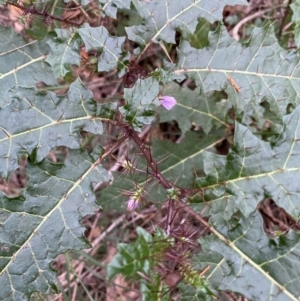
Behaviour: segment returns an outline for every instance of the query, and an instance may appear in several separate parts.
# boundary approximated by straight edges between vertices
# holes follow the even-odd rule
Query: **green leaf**
[[[98,63],[98,71],[109,71],[117,68],[120,63],[125,69],[125,65],[121,62],[122,58],[128,59],[125,55],[123,48],[125,37],[114,37],[110,36],[107,30],[102,26],[94,28],[90,27],[87,23],[83,27],[78,30],[56,29],[56,36],[47,42],[52,50],[46,61],[51,65],[54,73],[57,78],[63,78],[67,73],[71,71],[71,65],[80,65],[80,57],[79,53],[81,44],[80,36],[85,44],[86,51],[97,50],[99,55],[97,55]]]
[[[102,11],[108,16],[114,18],[116,18],[118,9],[130,9],[130,6],[131,0],[99,0],[100,4],[102,4]]]
[[[183,39],[188,41],[192,47],[199,49],[209,45],[208,35],[210,27],[210,23],[206,20],[204,19],[200,19],[198,23],[194,33],[190,34],[185,31],[182,32],[182,37]]]
[[[217,131],[207,136],[199,133],[187,132],[184,139],[180,144],[169,141],[160,141],[155,139],[153,142],[153,157],[155,161],[160,162],[159,167],[162,174],[172,183],[184,188],[192,188],[199,168],[201,171],[201,163],[203,159],[203,154],[207,151],[215,152],[214,147],[223,140],[221,131]],[[157,198],[156,193],[163,189],[157,187],[155,192],[151,192],[152,196],[154,194],[155,199]]]
[[[230,128],[230,123],[227,121],[228,117],[228,112],[231,108],[232,105],[225,99],[225,95],[220,93],[210,93],[203,95],[199,88],[192,91],[189,88],[181,87],[177,84],[171,81],[169,84],[165,85],[162,91],[162,95],[170,95],[175,97],[177,101],[177,105],[170,111],[164,110],[160,110],[160,122],[164,122],[172,120],[176,120],[183,134],[191,129],[192,125],[201,126],[204,132],[207,134],[214,128],[223,127]]]
[[[284,235],[276,238],[269,238],[264,232],[262,226],[262,218],[257,211],[250,215],[247,219],[242,219],[234,229],[230,229],[230,227],[216,225],[212,235],[206,236],[199,240],[203,251],[195,256],[194,261],[194,267],[200,269],[208,265],[211,267],[205,275],[208,282],[216,289],[237,292],[252,300],[265,301],[263,300],[285,301],[298,300],[300,294],[299,285],[300,268],[299,263],[298,256],[300,248],[299,239],[299,234],[295,234],[292,230],[285,236]]]
[[[17,87],[10,93],[11,101],[10,105],[0,110],[0,176],[6,178],[14,170],[19,166],[18,161],[22,154],[31,154],[35,152],[36,162],[41,161],[48,153],[51,148],[64,145],[70,148],[80,148],[80,130],[84,130],[96,134],[101,134],[103,130],[101,120],[101,118],[97,118],[97,103],[93,100],[91,91],[85,88],[78,78],[70,87],[69,92],[65,95],[59,96],[51,92],[46,93],[38,91],[36,88]]]
[[[102,118],[112,120],[114,119],[115,115],[117,112],[117,103],[106,103],[104,104],[98,104],[96,115]]]
[[[85,44],[86,51],[89,51],[93,49],[97,49],[100,53],[98,57],[98,71],[108,71],[116,69],[121,59],[125,54],[123,48],[125,37],[114,37],[110,36],[106,28],[102,26],[94,28],[90,27],[87,23],[84,27],[79,29],[78,32]]]
[[[108,264],[107,268],[107,272],[109,279],[113,278],[116,274],[121,274],[127,277],[133,277],[137,276],[137,272],[149,273],[151,267],[153,263],[150,256],[151,252],[150,245],[153,241],[151,234],[139,227],[137,228],[138,238],[133,244],[118,243],[118,251],[112,261]]]
[[[286,115],[283,119],[284,129],[274,145],[256,138],[246,127],[236,123],[235,129],[234,144],[232,148],[227,156],[222,156],[208,152],[204,154],[203,165],[203,170],[207,176],[196,179],[196,185],[205,192],[203,201],[210,205],[207,214],[211,215],[211,221],[221,225],[226,224],[235,212],[241,212],[246,218],[255,210],[259,202],[268,197],[272,198],[276,202],[278,206],[282,207],[291,215],[297,219],[300,212],[300,208],[298,202],[300,195],[298,180],[300,168],[298,156],[299,156],[299,142],[300,132],[299,128],[300,106],[298,106],[291,115]]]
[[[0,214],[1,218],[0,233],[1,258],[0,263],[0,299],[9,301],[22,300],[29,300],[30,293],[40,291],[47,293],[53,292],[56,280],[56,274],[51,268],[51,264],[57,255],[72,249],[76,250],[89,247],[84,235],[85,228],[81,225],[80,220],[85,216],[93,213],[96,208],[95,199],[93,188],[96,184],[108,181],[109,177],[107,172],[100,165],[96,166],[93,159],[85,152],[76,150],[70,150],[68,158],[63,165],[53,164],[46,159],[39,164],[27,163],[26,168],[29,178],[28,188],[21,197],[11,200],[0,194]]]
[[[170,301],[170,300],[168,292],[169,290],[167,286],[165,285],[160,277],[152,275],[151,278],[151,282],[141,281],[141,292],[142,296],[141,297],[141,301]]]
[[[176,80],[176,81],[180,82],[184,80],[185,78],[185,76],[181,74],[177,74],[173,72],[165,70],[166,69],[161,68],[159,69],[157,69],[152,72],[151,72],[150,76],[157,80],[157,81],[162,83],[165,84],[168,82]]]
[[[222,132],[218,131],[207,136],[195,133],[189,132],[186,133],[185,138],[180,144],[176,144],[170,141],[161,141],[154,139],[152,144],[153,152],[153,160],[160,162],[159,167],[160,172],[172,183],[184,188],[192,188],[197,174],[203,170],[203,153],[207,150],[213,151],[216,144],[222,141]],[[122,191],[132,191],[135,183],[139,184],[142,188],[145,184],[148,177],[137,173],[133,176],[120,175],[120,173],[114,173],[114,180],[113,184],[102,192],[99,201],[103,210],[113,210],[124,211],[126,208],[126,202],[129,199],[122,195]],[[150,201],[155,200],[155,205],[165,200],[168,197],[165,190],[159,185],[153,189],[149,186]],[[137,168],[143,168],[140,163]]]
[[[175,66],[170,64],[168,66],[177,73],[182,73],[195,80],[196,84],[202,88],[204,93],[217,90],[224,90],[228,96],[228,100],[232,103],[239,113],[244,110],[245,105],[253,101],[256,105],[264,101],[268,102],[272,111],[281,117],[287,112],[287,108],[289,104],[296,106],[300,103],[299,58],[299,52],[287,51],[280,47],[273,32],[273,28],[269,26],[262,28],[255,28],[252,33],[248,45],[242,45],[230,37],[225,27],[221,26],[215,31],[209,34],[210,45],[203,49],[197,49],[193,48],[185,41],[182,42],[178,50],[178,60]],[[232,78],[238,88],[237,90],[229,79]]]
[[[43,41],[31,41],[29,42],[25,41],[23,37],[15,32],[10,27],[8,28],[0,26],[0,43],[1,47],[0,60],[0,64],[1,68],[0,73],[0,89],[1,93],[0,104],[0,108],[7,106],[11,101],[9,92],[15,85],[33,86],[37,83],[42,81],[50,85],[57,84],[50,67],[44,62],[50,49]]]
[[[80,66],[80,58],[79,51],[81,42],[76,30],[59,29],[55,29],[56,36],[47,42],[51,48],[51,52],[46,60],[52,67],[52,69],[56,78],[63,78],[67,73],[71,71],[71,66],[74,65]]]
[[[196,287],[181,282],[179,285],[179,288],[182,293],[181,301],[212,301],[216,300],[216,298],[210,294],[207,293],[206,288],[202,286]],[[220,300],[224,301],[221,299],[220,299]]]
[[[154,111],[155,106],[159,106],[160,104],[159,99],[158,101],[159,86],[158,82],[152,78],[148,78],[144,80],[138,79],[133,88],[124,88],[124,97],[126,101],[126,105],[119,108],[120,111],[125,118],[125,121],[133,127],[137,131],[141,131],[144,125],[149,124],[155,119],[156,115]]]
[[[211,23],[222,20],[222,13],[225,5],[247,4],[246,0],[219,0],[215,1],[205,0],[188,0],[182,1],[176,0],[162,1],[158,0],[146,1],[132,0],[132,1],[143,20],[143,25],[133,26],[126,29],[129,39],[136,42],[144,48],[147,48],[151,42],[156,42],[163,41],[175,44],[175,32],[179,29],[193,35],[198,23],[198,18],[205,18]]]
[[[170,247],[172,241],[167,238],[166,234],[163,230],[158,228],[155,232],[153,236],[148,232],[142,228],[137,227],[137,232],[138,236],[135,242],[130,244],[120,243],[118,246],[118,251],[111,262],[107,265],[107,272],[109,279],[113,278],[116,274],[121,274],[127,277],[139,278],[137,273],[140,272],[147,274],[151,271],[151,269],[154,265],[162,260],[163,253],[166,249]]]

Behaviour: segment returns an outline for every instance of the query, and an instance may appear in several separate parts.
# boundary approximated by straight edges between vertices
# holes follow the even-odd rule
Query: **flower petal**
[[[171,110],[177,103],[176,99],[174,97],[170,96],[162,96],[160,100],[161,100],[161,105],[167,109],[167,110]]]

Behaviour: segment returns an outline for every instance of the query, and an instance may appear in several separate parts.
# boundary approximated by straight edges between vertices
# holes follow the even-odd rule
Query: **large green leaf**
[[[293,113],[283,118],[284,130],[273,147],[270,143],[259,140],[244,126],[237,124],[235,128],[234,145],[227,156],[222,156],[208,152],[204,154],[204,158],[203,169],[207,176],[196,179],[197,186],[205,191],[204,197],[204,201],[210,203],[210,212],[213,221],[216,214],[216,217],[221,214],[224,221],[230,219],[233,213],[239,211],[245,216],[249,216],[257,206],[259,202],[268,197],[272,198],[275,202],[293,216],[297,218],[300,213],[300,208],[298,204],[300,190],[297,179],[299,175],[300,166],[298,158],[300,145],[299,140],[300,133],[299,128],[300,107],[297,107]]]
[[[72,65],[80,65],[80,48],[82,41],[84,42],[86,51],[94,50],[98,52],[95,56],[97,59],[97,68],[99,72],[104,71],[109,71],[117,68],[119,63],[122,69],[126,66],[121,61],[126,54],[123,50],[123,48],[125,37],[114,37],[109,34],[105,27],[102,26],[98,27],[91,27],[86,23],[82,28],[69,30],[65,29],[55,29],[56,37],[48,40],[48,43],[51,48],[51,52],[46,60],[52,67],[54,74],[57,78],[62,78],[73,69],[71,69]]]
[[[165,1],[157,0],[147,1],[131,0],[144,21],[142,25],[130,27],[126,29],[129,39],[134,41],[143,47],[141,48],[147,47],[152,42],[164,41],[168,43],[175,43],[175,34],[176,30],[181,30],[191,34],[195,31],[199,18],[205,18],[210,22],[221,21],[223,17],[222,15],[223,9],[225,5],[247,4],[247,2],[243,0],[218,0],[214,1],[208,0],[187,0],[183,1],[179,0],[173,0]]]
[[[228,99],[240,113],[247,104],[253,101],[256,105],[264,101],[268,102],[272,111],[279,116],[286,114],[288,105],[291,104],[295,106],[300,103],[300,75],[299,52],[287,51],[280,47],[273,32],[273,28],[269,26],[262,28],[255,28],[252,33],[249,42],[244,46],[230,37],[225,27],[221,26],[214,32],[210,32],[209,37],[209,46],[203,49],[196,49],[191,47],[188,42],[183,41],[178,50],[178,62],[174,65],[169,64],[169,67],[177,73],[182,73],[195,80],[196,84],[200,86],[205,93],[217,90],[224,90],[228,95]]]
[[[277,204],[298,220],[300,212],[299,200],[300,194],[299,183],[300,167],[298,158],[300,147],[299,141],[300,133],[299,127],[300,113],[299,105],[292,114],[283,117],[283,130],[277,141],[272,145],[257,138],[244,126],[236,124],[235,130],[234,145],[227,156],[222,156],[208,152],[203,155],[203,171],[208,175],[197,179],[197,186],[202,189],[198,199],[204,203],[197,203],[196,199],[190,204],[198,213],[206,205],[205,213],[210,216],[211,235],[200,239],[202,251],[195,259],[200,270],[209,264],[210,268],[206,278],[214,288],[219,290],[234,291],[246,296],[250,300],[298,300],[300,292],[298,280],[300,276],[298,264],[298,259],[300,236],[291,230],[287,235],[271,238],[264,232],[262,218],[256,209],[259,202],[268,197],[272,198]]]
[[[45,60],[50,49],[43,41],[25,41],[20,34],[18,34],[10,28],[0,26],[0,43],[1,47],[0,52],[0,89],[1,93],[0,102],[0,108],[8,105],[11,101],[9,92],[15,85],[33,86],[37,83],[42,81],[48,84],[55,84],[56,82],[53,76],[51,69]]]
[[[116,69],[121,59],[125,54],[123,47],[125,41],[125,37],[116,37],[110,36],[106,28],[102,26],[94,28],[90,27],[87,23],[85,26],[79,29],[78,32],[85,44],[86,51],[90,50],[95,49],[99,51],[98,62],[98,71],[109,71],[113,69]]]
[[[228,120],[228,112],[232,106],[225,98],[225,96],[220,93],[211,93],[204,95],[198,88],[193,91],[185,87],[181,88],[178,84],[171,82],[163,87],[162,94],[175,96],[177,100],[177,104],[171,111],[161,110],[160,115],[160,122],[175,120],[177,121],[183,134],[187,131],[191,129],[192,125],[201,126],[207,135],[213,128],[224,127],[228,128],[231,126]]]
[[[63,78],[67,73],[71,71],[71,65],[80,65],[80,57],[79,52],[81,41],[76,30],[56,29],[56,37],[55,37],[48,41],[48,43],[51,48],[51,52],[46,60],[52,67],[54,74],[56,78]]]
[[[63,145],[73,148],[80,148],[80,130],[84,130],[96,134],[102,134],[102,127],[101,118],[97,117],[102,114],[101,110],[97,109],[97,103],[93,100],[91,91],[85,88],[79,79],[70,86],[69,92],[65,95],[59,96],[51,92],[45,93],[39,91],[35,88],[16,87],[10,94],[11,104],[0,110],[0,176],[5,178],[14,170],[19,166],[18,160],[22,154],[34,154],[36,162],[41,161],[48,153],[51,148]]]
[[[41,291],[48,293],[54,288],[56,275],[50,265],[57,255],[71,249],[81,249],[89,246],[83,234],[85,230],[80,221],[83,217],[94,212],[97,207],[93,190],[94,185],[110,180],[108,174],[102,167],[94,165],[95,159],[82,151],[70,150],[68,158],[63,165],[53,164],[46,159],[38,164],[27,163],[26,170],[29,177],[28,187],[21,197],[11,200],[0,193],[0,214],[1,218],[0,233],[0,300],[12,301],[27,300],[32,292]]]
[[[300,236],[291,230],[288,234],[273,238],[269,238],[264,232],[262,226],[262,218],[258,212],[254,212],[246,219],[242,219],[235,228],[231,228],[222,224],[222,226],[215,225],[214,234],[204,237],[199,240],[201,244],[203,252],[194,257],[195,268],[201,269],[209,265],[210,268],[206,275],[206,280],[216,289],[237,292],[248,298],[248,300],[259,301],[271,300],[278,301],[294,301],[298,300],[300,294],[299,283],[300,270],[299,259],[300,246],[299,241]],[[229,221],[227,225],[229,225],[234,221]]]

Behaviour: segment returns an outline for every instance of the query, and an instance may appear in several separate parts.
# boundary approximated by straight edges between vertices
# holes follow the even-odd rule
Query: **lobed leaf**
[[[97,104],[92,98],[92,93],[82,85],[81,81],[78,78],[70,87],[69,92],[65,95],[59,96],[51,92],[45,93],[39,91],[35,88],[16,87],[10,94],[11,100],[11,104],[0,110],[0,176],[5,178],[14,170],[19,166],[18,161],[22,154],[34,155],[36,163],[41,161],[48,153],[51,148],[62,145],[72,148],[80,149],[80,130],[84,130],[96,134],[101,134],[103,130],[100,116],[101,110],[97,109]]]
[[[209,46],[203,49],[196,49],[191,47],[188,42],[183,41],[178,50],[178,62],[174,65],[168,64],[168,67],[177,73],[183,74],[195,80],[196,84],[202,88],[204,93],[217,90],[219,91],[224,90],[228,96],[228,100],[232,103],[239,113],[244,110],[244,106],[252,102],[256,105],[264,101],[268,102],[272,111],[276,114],[281,117],[286,114],[288,105],[291,104],[297,106],[300,102],[299,94],[300,90],[299,79],[300,75],[299,52],[285,50],[280,47],[270,25],[263,28],[255,28],[252,33],[249,42],[244,46],[230,37],[225,27],[221,26],[214,32],[210,32],[209,37]]]
[[[114,37],[110,36],[106,28],[102,26],[93,28],[86,24],[78,30],[78,32],[85,44],[86,51],[89,51],[93,49],[97,49],[100,52],[98,58],[98,71],[109,71],[117,68],[118,64],[121,59],[125,54],[123,50],[123,46],[125,41],[125,37]]]
[[[284,130],[274,145],[263,141],[254,136],[246,127],[236,123],[234,141],[234,145],[227,156],[222,156],[208,152],[204,154],[203,165],[203,170],[207,176],[196,179],[196,185],[205,191],[204,197],[203,201],[210,203],[210,215],[212,215],[212,221],[221,214],[223,222],[226,223],[235,212],[239,211],[246,217],[250,215],[256,208],[259,202],[268,197],[272,198],[279,206],[284,208],[288,213],[297,218],[300,213],[300,208],[298,204],[300,190],[298,187],[297,179],[299,175],[300,167],[298,158],[300,146],[299,141],[300,132],[299,127],[300,107],[297,107],[292,114],[286,115],[283,119]],[[221,223],[220,218],[217,223]]]
[[[68,72],[72,71],[72,65],[80,66],[80,49],[82,41],[84,42],[86,51],[96,50],[97,52],[96,56],[97,60],[97,71],[99,72],[117,69],[120,63],[121,69],[126,67],[122,61],[122,59],[128,59],[123,49],[125,37],[114,37],[109,34],[105,27],[102,26],[98,27],[91,27],[87,24],[84,24],[84,26],[77,30],[59,29],[55,29],[56,36],[47,42],[51,48],[51,52],[46,60],[52,67],[54,74],[56,78],[63,78]]]
[[[124,97],[126,101],[125,105],[119,108],[121,114],[125,117],[125,121],[132,126],[135,131],[141,131],[144,125],[149,124],[153,121],[156,116],[154,110],[155,106],[161,105],[158,99],[159,88],[159,84],[154,78],[148,78],[144,80],[138,79],[133,88],[124,88]]]
[[[0,43],[1,47],[0,54],[0,87],[1,93],[0,104],[0,108],[7,106],[11,101],[9,92],[15,85],[33,86],[37,83],[42,81],[50,85],[57,84],[49,65],[44,62],[50,49],[43,41],[35,41],[27,42],[18,34],[10,28],[0,26]]]
[[[187,0],[183,1],[177,0],[162,1],[158,0],[147,1],[131,0],[143,20],[143,25],[133,26],[126,29],[129,39],[139,44],[143,48],[147,48],[151,42],[156,42],[163,41],[175,44],[175,33],[177,29],[191,34],[195,31],[199,18],[205,18],[210,22],[221,21],[223,17],[222,15],[223,9],[225,5],[247,4],[247,2],[243,0],[230,0],[232,1],[222,0],[213,1],[207,0]]]
[[[79,52],[81,41],[76,30],[71,31],[67,29],[55,29],[56,36],[47,42],[51,49],[51,51],[46,60],[52,67],[52,69],[56,78],[63,78],[67,73],[71,71],[71,66],[74,65],[80,66],[80,57]]]
[[[242,220],[233,228],[230,227],[233,221],[229,221],[226,226],[220,226],[216,224],[213,231],[214,235],[204,237],[199,240],[203,249],[202,253],[196,255],[194,259],[195,268],[202,268],[208,264],[210,265],[210,269],[206,275],[206,280],[216,289],[237,292],[252,300],[262,301],[266,300],[283,301],[298,300],[300,294],[299,283],[299,235],[290,230],[289,234],[273,238],[269,238],[264,232],[262,226],[262,219],[257,211],[251,214],[248,218]]]
[[[72,249],[78,250],[89,246],[84,236],[85,229],[79,221],[85,216],[93,213],[96,208],[95,198],[93,188],[98,183],[108,182],[109,178],[107,171],[100,166],[94,164],[94,159],[85,152],[77,150],[70,150],[68,158],[63,165],[53,164],[46,159],[38,164],[28,162],[26,168],[29,178],[28,188],[21,197],[12,200],[7,198],[1,193],[0,198],[1,215],[0,236],[0,282],[1,286],[0,295],[0,300],[12,301],[29,299],[32,292],[38,292],[51,293],[55,287],[56,275],[50,265],[57,255]]]

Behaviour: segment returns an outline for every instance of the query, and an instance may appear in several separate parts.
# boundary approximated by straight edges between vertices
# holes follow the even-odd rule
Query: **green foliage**
[[[66,29],[55,29],[56,37],[49,40],[48,43],[52,51],[51,51],[46,60],[52,67],[53,72],[56,78],[63,78],[69,72],[72,65],[80,65],[80,56],[79,54],[80,40],[78,36],[77,31],[73,32]]]
[[[45,64],[46,55],[49,51],[49,47],[45,42],[35,41],[28,42],[10,28],[7,28],[0,26],[0,43],[1,47],[0,64],[1,68],[0,73],[0,87],[1,93],[0,104],[0,108],[3,108],[11,102],[9,92],[14,86],[19,85],[28,86],[26,87],[34,86],[37,82],[44,81],[47,85],[55,84],[55,79],[48,64]]]
[[[143,80],[138,80],[133,88],[124,89],[124,97],[126,101],[126,105],[119,108],[120,111],[124,117],[126,122],[132,126],[135,131],[141,131],[144,125],[149,124],[153,121],[156,115],[154,111],[155,106],[160,105],[157,95],[158,97],[159,86],[157,81],[150,78]]]
[[[300,208],[297,205],[298,200],[297,175],[299,171],[298,150],[298,137],[300,133],[298,129],[298,125],[300,116],[300,107],[297,107],[292,114],[285,116],[283,120],[284,130],[274,145],[256,138],[246,127],[236,123],[235,128],[234,145],[227,156],[221,156],[210,152],[206,152],[203,157],[204,163],[203,170],[207,176],[196,179],[196,186],[205,190],[204,201],[210,203],[211,219],[216,225],[220,224],[221,220],[228,221],[235,212],[239,211],[246,217],[255,210],[259,202],[263,200],[267,197],[274,199],[279,206],[284,208],[293,217],[297,218],[300,212]]]
[[[0,135],[0,147],[1,152],[0,161],[0,176],[5,178],[14,170],[19,166],[18,160],[22,154],[27,154],[33,157],[34,162],[40,162],[49,152],[51,148],[63,145],[71,148],[80,149],[80,130],[84,130],[96,134],[101,134],[103,130],[102,125],[101,118],[97,118],[97,104],[92,98],[91,91],[85,88],[78,78],[70,87],[69,91],[66,95],[58,96],[51,92],[46,93],[38,91],[36,88],[17,87],[10,91],[10,104],[5,108],[0,110],[0,124],[2,131]]]
[[[132,242],[119,242],[117,253],[107,267],[106,273],[110,280],[120,273],[140,286],[141,300],[170,300],[169,291],[178,286],[182,300],[215,300],[222,291],[236,292],[252,300],[297,301],[300,295],[299,284],[300,270],[298,257],[300,238],[298,221],[300,213],[299,198],[299,123],[300,117],[299,50],[288,51],[281,47],[270,24],[254,29],[242,44],[232,38],[222,21],[224,6],[247,5],[246,0],[169,0],[99,0],[98,9],[90,11],[85,0],[80,8],[85,24],[75,23],[54,7],[47,11],[35,6],[24,6],[22,12],[38,24],[46,25],[46,29],[32,24],[32,34],[42,40],[27,39],[7,27],[0,27],[0,90],[0,300],[14,301],[29,300],[33,292],[48,294],[56,291],[56,274],[51,265],[56,256],[67,251],[88,248],[89,244],[84,235],[82,219],[98,210],[124,212],[129,199],[139,194],[138,210],[157,207],[161,212],[156,230],[151,233],[137,226],[137,238]],[[266,216],[259,214],[261,203],[271,198],[290,221],[284,230],[276,218],[274,232],[266,232]],[[107,80],[121,95],[100,98],[85,86],[97,76]],[[92,59],[94,68],[90,78],[77,78],[79,67],[85,58]],[[125,16],[130,9],[129,18],[136,14],[134,26],[123,27],[120,35],[117,28],[125,20],[114,20],[109,26],[103,21]],[[292,3],[295,41],[299,48],[299,0]],[[178,102],[170,111],[161,106],[161,96],[173,96]],[[167,284],[168,275],[177,274],[178,280],[174,285]],[[56,83],[67,84],[68,91],[63,95]],[[132,85],[122,88],[126,78],[134,78]],[[65,156],[56,156],[60,146],[65,148]],[[93,17],[104,17],[100,26]],[[151,127],[150,135],[142,131]],[[105,160],[111,156],[115,161]]]
[[[130,6],[131,0],[99,0],[100,4],[102,5],[102,9],[106,15],[112,17],[112,18],[116,18],[118,8],[119,9],[123,9],[125,8],[130,9]]]
[[[211,268],[206,277],[214,288],[238,292],[244,295],[250,300],[265,300],[271,296],[273,300],[297,300],[299,295],[298,276],[299,278],[297,254],[299,249],[299,235],[290,230],[290,234],[270,239],[264,232],[261,226],[262,222],[261,216],[257,212],[253,212],[248,218],[241,219],[238,225],[234,229],[222,228],[218,227],[218,235],[206,237],[200,240],[204,251],[201,255],[195,256],[194,261],[195,267],[199,268],[209,262]]]
[[[142,299],[140,300],[147,301],[169,301],[168,291],[167,287],[163,286],[160,277],[152,277],[153,280],[152,283],[144,282],[146,281],[141,281],[141,287]]]
[[[83,235],[85,228],[79,223],[80,219],[88,214],[92,214],[97,207],[93,190],[94,185],[110,180],[107,173],[100,165],[96,166],[93,158],[84,151],[70,149],[68,158],[63,165],[52,164],[49,160],[45,159],[37,165],[29,161],[26,166],[26,170],[30,179],[27,190],[19,197],[12,200],[1,195],[1,253],[0,300],[21,300],[28,299],[31,293],[37,291],[42,291],[50,294],[55,286],[56,273],[49,266],[58,254],[63,253],[70,249],[78,250],[90,246]]]
[[[149,42],[153,42],[164,41],[168,43],[175,43],[175,30],[181,30],[191,34],[195,31],[199,18],[205,18],[211,23],[222,20],[222,11],[225,5],[229,4],[229,2],[222,0],[213,1],[193,0],[187,0],[181,3],[176,0],[170,0],[167,4],[159,0],[147,1],[132,0],[138,12],[144,21],[144,25],[130,27],[126,31],[130,40],[134,41],[142,46],[142,48],[147,47]],[[229,5],[244,4],[248,4],[243,0],[232,0]]]
[[[92,28],[86,23],[85,26],[78,30],[56,29],[56,33],[57,37],[47,41],[52,50],[49,55],[46,61],[51,65],[56,78],[63,78],[71,69],[72,65],[80,65],[80,54],[79,56],[80,45],[82,41],[84,42],[86,51],[95,50],[97,54],[96,57],[98,61],[98,65],[97,67],[98,71],[109,71],[118,67],[119,62],[124,55],[123,50],[123,45],[126,37],[121,37],[119,38],[110,36],[105,28],[101,26],[96,28]]]
[[[187,41],[182,41],[178,50],[178,60],[175,65],[168,64],[170,69],[177,73],[182,73],[191,78],[206,92],[223,90],[227,93],[228,99],[234,106],[237,112],[242,112],[247,104],[254,102],[256,106],[264,101],[268,102],[272,111],[280,117],[287,113],[287,108],[289,104],[296,106],[299,104],[299,52],[289,51],[282,49],[279,45],[271,26],[266,26],[262,28],[255,28],[252,32],[249,42],[243,45],[238,42],[231,37],[224,26],[219,26],[216,31],[209,33],[209,46],[203,49],[193,49]],[[230,80],[231,77],[236,84],[236,89]]]
[[[87,52],[93,49],[97,49],[100,53],[98,57],[98,71],[109,71],[115,69],[119,64],[123,54],[123,45],[126,37],[114,37],[110,36],[105,28],[101,26],[97,28],[93,28],[88,25],[83,26],[78,32],[82,39],[85,44],[86,50]]]
[[[193,91],[187,88],[183,88],[174,82],[170,82],[164,86],[162,94],[167,95],[173,95],[179,99],[180,99],[180,103],[170,111],[161,110],[160,117],[161,122],[176,120],[183,134],[185,134],[191,128],[192,124],[200,126],[207,135],[213,128],[223,127],[228,128],[230,127],[230,122],[228,117],[228,113],[232,105],[225,99],[225,96],[220,93],[210,93],[206,95],[202,93],[200,89],[198,88]]]
[[[164,235],[161,231],[157,232],[154,237],[142,228],[137,228],[137,232],[138,236],[137,240],[132,244],[119,243],[118,248],[118,252],[115,256],[113,260],[108,264],[107,269],[108,277],[111,278],[118,274],[122,274],[127,277],[130,277],[130,279],[134,279],[138,274],[138,272],[148,274],[150,275],[150,272],[154,265],[156,263],[162,260],[163,252],[171,244],[167,241],[162,241]]]

